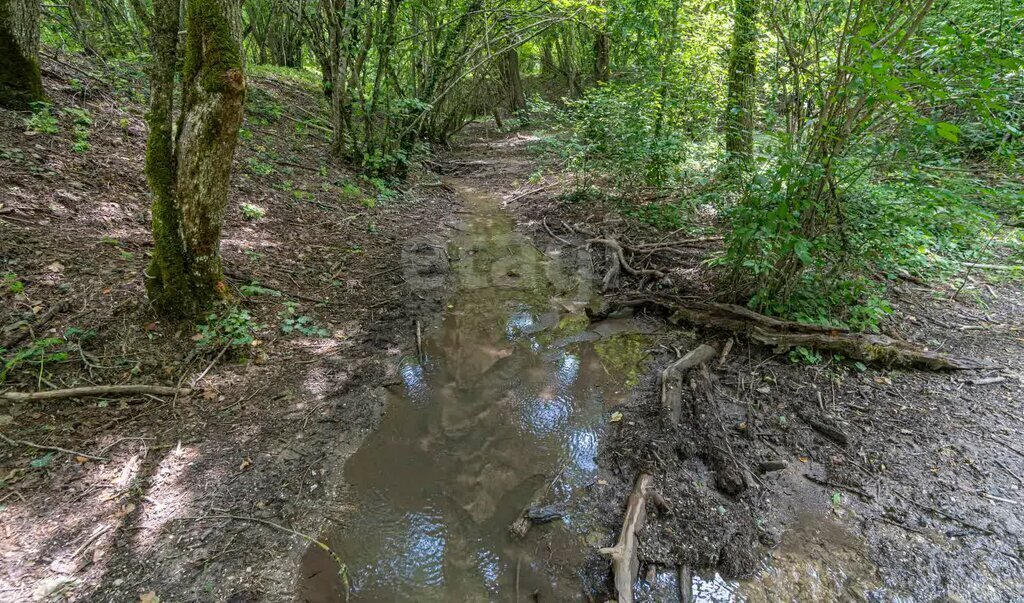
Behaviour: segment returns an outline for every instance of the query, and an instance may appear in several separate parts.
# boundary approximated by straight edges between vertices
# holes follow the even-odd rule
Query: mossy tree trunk
[[[146,284],[150,299],[164,314],[180,317],[194,316],[224,294],[220,254],[221,226],[226,205],[232,160],[243,112],[245,87],[241,46],[240,7],[237,0],[186,0],[186,37],[181,85],[181,108],[174,128],[174,79],[178,53],[179,0],[156,0],[154,4],[152,94],[149,116],[150,135],[147,145],[146,174],[153,193],[153,227],[155,246]]]
[[[31,102],[44,100],[39,63],[39,18],[40,4],[39,0],[0,0],[0,106],[15,109],[27,109]]]
[[[736,0],[732,38],[732,45],[728,75],[728,96],[725,120],[726,149],[731,159],[746,161],[753,156],[753,134],[756,96],[755,77],[756,68],[758,0]]]

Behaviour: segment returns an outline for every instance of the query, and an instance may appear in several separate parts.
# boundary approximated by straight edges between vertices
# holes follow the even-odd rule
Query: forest
[[[1024,73],[1024,0],[68,0],[0,0],[0,532],[0,601],[619,601],[1011,601],[1024,599]]]

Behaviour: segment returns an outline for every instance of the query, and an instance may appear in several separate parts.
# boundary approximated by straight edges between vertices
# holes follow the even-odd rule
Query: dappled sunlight
[[[157,464],[155,471],[150,479],[138,518],[137,530],[132,540],[133,545],[140,554],[155,546],[159,539],[166,536],[167,524],[176,518],[190,514],[194,493],[192,489],[195,485],[190,483],[187,475],[188,469],[199,457],[198,447],[179,444],[165,453],[163,457]],[[206,479],[216,480],[218,476],[208,475]]]

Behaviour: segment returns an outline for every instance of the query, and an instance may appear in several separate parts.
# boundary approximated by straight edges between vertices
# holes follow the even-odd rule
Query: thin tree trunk
[[[157,0],[153,85],[150,119],[151,134],[147,151],[147,174],[154,192],[154,234],[156,241],[147,287],[151,299],[160,310],[174,316],[193,316],[224,294],[219,246],[233,155],[242,118],[245,88],[242,60],[240,10],[238,0],[187,0],[186,23],[187,33],[182,80],[182,106],[172,147],[171,132],[174,60],[176,53],[177,25],[171,15],[176,12],[177,0]]]
[[[610,60],[611,38],[606,32],[598,32],[595,37],[594,46],[595,61],[594,66],[594,77],[595,83],[604,83],[609,81],[610,77]]]
[[[0,0],[0,106],[16,109],[28,108],[31,102],[44,100],[45,96],[43,90],[39,62],[39,22],[40,2],[36,0]]]
[[[728,81],[728,99],[725,119],[726,129],[726,149],[731,157],[746,161],[753,155],[753,135],[755,104],[755,78],[757,43],[757,26],[758,0],[736,0]]]

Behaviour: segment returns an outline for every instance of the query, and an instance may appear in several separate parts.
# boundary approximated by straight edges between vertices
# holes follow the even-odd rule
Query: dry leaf
[[[153,591],[147,591],[149,592],[140,593],[139,603],[160,603],[160,599],[158,595]]]
[[[252,465],[251,458],[247,457],[243,459],[239,467],[239,471],[244,471]]]
[[[611,417],[608,421],[612,423],[621,421],[623,418],[623,413],[617,411],[612,413]]]
[[[86,457],[80,455],[76,455],[75,457],[75,461],[80,464],[82,464],[90,460]]]

